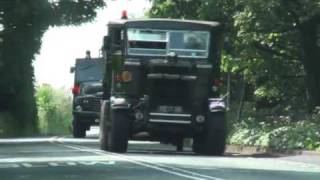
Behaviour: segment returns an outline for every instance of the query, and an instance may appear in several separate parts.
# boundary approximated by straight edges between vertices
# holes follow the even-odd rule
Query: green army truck
[[[219,78],[220,54],[223,38],[223,26],[217,22],[159,19],[131,20],[122,19],[108,23],[108,35],[104,37],[103,54],[105,65],[105,74],[103,78],[103,97],[100,116],[100,142],[102,150],[121,153],[126,152],[128,147],[128,140],[146,140],[170,143],[176,146],[178,151],[183,150],[183,143],[185,138],[193,138],[193,151],[198,154],[217,155],[223,155],[225,148],[226,133],[225,104],[219,93]]]
[[[70,68],[70,72],[74,74],[74,85],[72,89],[73,97],[73,106],[72,110],[73,118],[72,122],[73,132],[73,137],[78,138],[84,138],[86,135],[86,131],[90,129],[90,126],[99,124],[100,110],[103,89],[102,88],[102,82],[104,66],[104,62],[102,58],[92,58],[89,56],[85,58],[80,58],[76,59],[75,66]]]

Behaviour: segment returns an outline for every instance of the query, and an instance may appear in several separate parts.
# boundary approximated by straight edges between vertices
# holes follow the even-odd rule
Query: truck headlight
[[[78,106],[77,105],[75,109],[77,110],[75,111],[82,111],[82,107],[79,105]]]
[[[196,122],[199,123],[204,123],[205,121],[205,116],[201,115],[197,115],[196,118]]]
[[[213,92],[217,92],[219,90],[218,86],[212,86],[212,90]]]
[[[138,121],[143,120],[144,116],[142,112],[141,111],[137,111],[135,114],[135,116],[136,120],[140,120]]]

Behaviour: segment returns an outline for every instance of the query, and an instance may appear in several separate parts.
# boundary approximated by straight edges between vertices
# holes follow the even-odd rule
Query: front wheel
[[[100,149],[105,151],[109,150],[109,148],[108,143],[109,145],[108,138],[108,133],[107,118],[108,116],[107,111],[108,113],[107,103],[106,105],[105,101],[101,107],[100,116],[100,121],[99,126],[100,124]]]
[[[130,125],[131,123],[127,111],[119,110],[112,110],[111,113],[111,125],[112,123],[111,129],[108,136],[109,140],[109,150],[112,152],[123,153],[127,151],[129,135],[130,133]]]
[[[86,127],[84,123],[83,123],[78,119],[74,118],[72,124],[73,122],[73,137],[76,138],[84,138],[86,135]]]
[[[176,149],[178,152],[182,152],[183,151],[184,143],[184,139],[183,138],[179,138],[175,141],[177,141],[176,144]]]
[[[219,156],[224,154],[226,141],[227,130],[226,126],[225,113],[223,112],[216,112],[214,113],[210,113],[205,124],[205,129],[203,133],[195,137],[194,138],[193,147],[193,151],[196,153],[208,155],[215,155]]]

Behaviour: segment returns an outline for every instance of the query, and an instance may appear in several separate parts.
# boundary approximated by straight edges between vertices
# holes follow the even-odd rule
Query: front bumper
[[[74,111],[73,114],[76,118],[82,120],[80,121],[91,122],[98,122],[97,119],[98,121],[100,117],[100,113],[96,112],[88,111]]]

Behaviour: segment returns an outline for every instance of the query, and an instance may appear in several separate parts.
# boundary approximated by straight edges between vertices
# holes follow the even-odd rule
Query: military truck
[[[106,63],[103,88],[104,92],[101,109],[100,124],[100,144],[102,150],[121,153],[126,152],[128,147],[128,140],[139,139],[169,143],[175,145],[178,151],[183,150],[183,143],[185,138],[193,138],[192,148],[195,153],[211,155],[223,155],[225,148],[226,133],[225,106],[224,100],[220,98],[219,90],[220,80],[219,74],[220,54],[223,38],[223,27],[221,23],[203,21],[158,19],[130,20],[123,19],[117,21],[113,21],[108,24],[108,35],[104,37],[103,53]]]
[[[99,125],[100,107],[101,106],[100,102],[102,98],[102,80],[104,67],[103,58],[91,58],[87,51],[87,58],[80,58],[76,59],[75,66],[70,69],[71,73],[74,73],[74,87],[72,88],[73,98],[73,110],[72,108],[73,118],[72,122],[73,128],[73,136],[76,138],[82,138],[86,136],[86,130],[89,130],[91,125]]]

